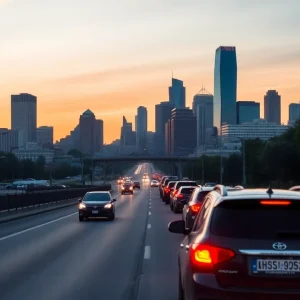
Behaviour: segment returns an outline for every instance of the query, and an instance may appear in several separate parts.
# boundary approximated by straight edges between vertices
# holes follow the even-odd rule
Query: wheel
[[[115,214],[111,215],[113,216],[108,217],[109,222],[110,221],[113,221],[115,218]]]
[[[179,277],[178,284],[178,300],[185,300],[184,290],[182,286],[181,278],[180,271],[179,274],[178,279]]]
[[[79,220],[80,222],[84,221],[84,217],[83,216],[79,216]]]

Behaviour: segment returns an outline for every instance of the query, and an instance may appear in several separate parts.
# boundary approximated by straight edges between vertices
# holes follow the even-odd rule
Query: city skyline
[[[286,123],[288,118],[288,104],[299,102],[300,96],[299,77],[298,72],[300,65],[299,55],[300,43],[295,37],[298,31],[300,22],[297,18],[298,1],[291,1],[288,6],[283,3],[272,4],[272,14],[266,14],[269,10],[269,5],[260,5],[259,9],[246,3],[241,7],[237,1],[225,1],[221,4],[197,3],[190,1],[184,8],[179,4],[161,3],[155,0],[156,10],[144,1],[137,7],[134,1],[129,1],[117,11],[114,8],[115,0],[105,6],[103,1],[91,1],[89,6],[74,4],[72,8],[73,17],[66,13],[71,1],[60,1],[60,12],[54,25],[52,17],[44,19],[40,11],[57,11],[58,0],[43,4],[30,0],[21,2],[16,0],[5,4],[0,4],[1,33],[5,40],[1,52],[0,63],[5,71],[0,73],[0,109],[1,127],[10,127],[10,98],[12,94],[29,93],[38,97],[38,126],[45,125],[54,126],[55,140],[66,136],[76,125],[80,114],[87,109],[91,109],[97,118],[103,119],[105,126],[105,142],[108,143],[119,137],[123,114],[127,116],[129,122],[133,122],[136,109],[140,104],[148,108],[148,129],[154,132],[155,112],[155,104],[168,100],[168,86],[170,86],[172,70],[175,78],[182,80],[186,89],[186,105],[191,108],[193,97],[204,83],[208,91],[213,91],[213,69],[215,49],[221,45],[234,45],[237,51],[238,71],[238,83],[237,100],[247,100],[259,102],[261,106],[261,118],[264,113],[263,100],[267,90],[277,90],[282,100],[282,122]],[[188,15],[184,22],[176,22],[183,9]],[[179,37],[173,35],[174,30],[178,33],[189,30],[191,35]],[[107,47],[101,49],[101,43],[91,37],[94,33]],[[141,26],[134,26],[130,19],[142,22]],[[100,30],[104,25],[110,25],[107,32]],[[229,14],[224,18],[220,12],[225,9]],[[195,41],[195,36],[203,36],[199,41]],[[247,18],[248,13],[253,19],[251,23]],[[82,23],[76,20],[80,15]],[[261,26],[268,22],[268,28]],[[158,18],[152,18],[158,12]],[[144,28],[150,29],[143,33]],[[97,21],[94,17],[97,11]],[[212,12],[216,18],[211,18]],[[34,26],[37,21],[40,26]],[[236,11],[231,8],[235,5]]]

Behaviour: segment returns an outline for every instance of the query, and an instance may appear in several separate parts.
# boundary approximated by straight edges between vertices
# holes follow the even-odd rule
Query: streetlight
[[[244,187],[246,184],[246,163],[245,148],[246,142],[245,144],[245,139],[240,137],[235,137],[238,139],[242,142],[242,157],[243,173],[242,178],[243,176],[243,183],[242,183]]]

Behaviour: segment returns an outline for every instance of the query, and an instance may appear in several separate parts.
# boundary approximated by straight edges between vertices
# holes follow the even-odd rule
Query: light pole
[[[242,144],[242,174],[243,172],[242,177],[242,185],[245,186],[246,184],[246,156],[245,145],[246,147],[245,139],[240,137],[235,137],[240,140]]]

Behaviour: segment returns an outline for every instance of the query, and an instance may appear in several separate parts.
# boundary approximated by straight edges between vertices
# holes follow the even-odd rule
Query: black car
[[[186,181],[177,181],[173,188],[172,192],[170,194],[170,207],[172,211],[173,209],[173,200],[175,196],[178,192],[180,187],[183,186],[196,186],[194,187],[198,186],[196,182],[197,181],[188,181],[184,180]]]
[[[99,217],[105,217],[110,220],[114,220],[115,216],[115,207],[114,202],[116,202],[116,199],[112,199],[110,192],[98,191],[100,192],[90,192],[86,193],[84,197],[79,200],[78,213],[79,211],[79,221],[84,221],[85,219]]]
[[[127,193],[133,194],[133,184],[129,182],[125,182],[122,186],[122,189],[121,194],[123,195]]]
[[[173,190],[174,186],[175,185],[177,181],[169,181],[164,189],[163,194],[163,202],[164,200],[165,204],[169,204],[170,202],[170,194]]]
[[[136,189],[140,189],[140,182],[136,181],[134,181],[133,184],[133,188]]]
[[[176,176],[165,176],[165,177],[161,182],[159,189],[160,189],[160,195],[163,201],[164,189],[166,186],[166,182],[169,181],[167,182],[173,181],[177,181],[178,179],[178,177]]]
[[[196,219],[191,233],[186,232],[184,221],[177,221],[169,223],[169,231],[186,235],[180,246],[178,262],[179,268],[178,278],[179,286],[179,299],[190,300],[205,300],[209,299],[220,300],[293,300],[300,299],[300,224],[299,220],[300,210],[300,196],[298,192],[284,190],[260,189],[227,191],[224,186],[217,186],[205,198],[201,209]]]
[[[182,186],[181,188],[180,186],[178,193],[174,196],[173,201],[173,212],[175,213],[182,212],[182,210],[185,204],[189,201],[192,194],[196,186]]]

